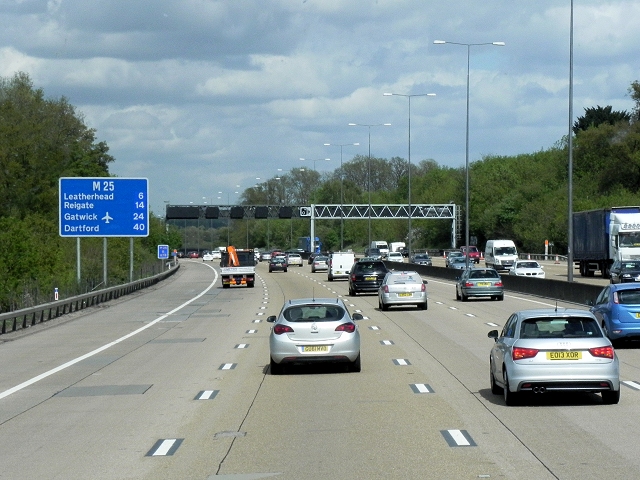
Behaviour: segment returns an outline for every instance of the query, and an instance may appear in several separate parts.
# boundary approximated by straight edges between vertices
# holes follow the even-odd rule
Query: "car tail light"
[[[381,288],[383,288],[384,293],[389,293],[389,290],[388,285],[385,285]]]
[[[273,330],[276,335],[280,335],[284,333],[293,333],[294,331],[291,327],[287,325],[286,325],[279,324],[275,325]]]
[[[335,331],[341,331],[349,333],[353,333],[354,332],[356,328],[355,324],[351,323],[345,323],[336,327]]]
[[[619,300],[618,292],[613,292],[613,303],[618,304],[620,303]]]
[[[614,357],[614,350],[612,346],[603,346],[605,347],[600,347],[590,348],[589,351],[591,355],[595,357],[608,358],[613,359]]]
[[[357,275],[353,274],[351,276],[351,281],[354,282],[356,281],[356,276]]]
[[[535,357],[538,354],[539,350],[537,349],[517,347],[513,347],[512,352],[512,360],[518,360]]]
[[[473,287],[474,285],[474,283],[472,282],[467,281],[466,283],[465,281],[465,287]]]
[[[500,281],[499,281],[495,283],[495,286],[498,287],[502,287],[503,285],[504,284]]]
[[[426,291],[426,287],[424,283],[421,285],[421,291],[424,292]]]

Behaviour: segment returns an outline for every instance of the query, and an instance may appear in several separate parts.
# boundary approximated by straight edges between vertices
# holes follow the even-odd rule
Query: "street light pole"
[[[343,215],[343,205],[344,201],[343,196],[343,146],[359,146],[359,143],[337,144],[325,143],[324,146],[340,146],[340,245],[340,249],[342,252],[344,248]]]
[[[574,255],[573,250],[573,182],[573,133],[572,129],[573,115],[573,25],[574,21],[573,14],[573,0],[570,1],[570,54],[569,97],[569,120],[568,143],[568,233],[567,278],[568,282],[573,282],[573,259]]]
[[[435,96],[435,93],[421,94],[406,94],[384,93],[383,96],[397,96],[406,97],[408,100],[408,211],[408,257],[411,258],[412,252],[412,207],[411,184],[411,97],[428,96]]]
[[[470,185],[469,166],[469,107],[470,71],[470,50],[471,46],[493,45],[494,46],[505,46],[505,42],[464,43],[453,42],[441,40],[435,40],[433,44],[449,44],[467,46],[467,74],[466,97],[466,132],[465,155],[466,184],[465,193],[465,245],[468,249],[470,242],[469,208]],[[465,265],[468,270],[469,267],[469,256],[467,253],[466,258]]]
[[[382,126],[391,126],[391,123],[375,124],[369,124],[349,123],[348,126],[361,126],[368,127],[368,153],[367,176],[368,204],[368,249],[371,244],[371,184],[370,179],[371,143],[371,127]]]

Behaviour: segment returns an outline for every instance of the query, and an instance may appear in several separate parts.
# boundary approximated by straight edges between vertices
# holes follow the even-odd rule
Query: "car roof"
[[[343,300],[336,298],[323,297],[321,298],[306,298],[290,299],[286,301],[285,306],[286,307],[298,305],[315,304],[336,304],[341,306],[345,306]]]
[[[610,286],[612,291],[629,290],[640,289],[640,284],[639,284],[635,282],[630,282],[632,283],[624,283],[614,284],[608,285]]]
[[[531,318],[550,317],[548,318],[569,317],[585,317],[596,318],[590,311],[573,308],[547,308],[545,309],[537,309],[523,310],[516,312],[521,319],[524,320]]]

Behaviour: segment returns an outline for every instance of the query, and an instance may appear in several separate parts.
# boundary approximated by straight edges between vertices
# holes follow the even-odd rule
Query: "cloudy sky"
[[[571,0],[0,0],[0,76],[8,77],[19,71],[27,72],[48,97],[67,96],[115,157],[111,172],[121,177],[149,178],[151,206],[156,215],[164,213],[165,200],[172,204],[235,203],[238,191],[297,167],[313,168],[311,160],[332,159],[314,162],[318,171],[330,171],[340,166],[340,148],[322,144],[361,144],[343,147],[343,161],[368,153],[368,127],[347,125],[392,123],[390,127],[371,127],[371,155],[385,158],[408,157],[408,98],[382,95],[386,92],[406,95],[437,94],[411,98],[411,162],[432,159],[441,165],[457,167],[465,164],[465,136],[467,47],[453,44],[434,45],[434,39],[460,43],[506,42],[506,46],[483,45],[470,47],[470,161],[481,159],[483,155],[513,155],[549,148],[568,133],[570,16]],[[588,107],[612,105],[615,110],[632,110],[633,104],[627,89],[640,75],[640,3],[636,0],[574,0],[574,119]]]

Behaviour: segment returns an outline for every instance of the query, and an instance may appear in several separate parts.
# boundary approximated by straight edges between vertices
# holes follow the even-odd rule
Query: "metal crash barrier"
[[[74,312],[110,301],[154,285],[174,274],[179,268],[179,264],[174,267],[157,275],[129,283],[92,292],[44,304],[37,306],[0,314],[1,329],[0,334],[4,334],[27,328]]]

